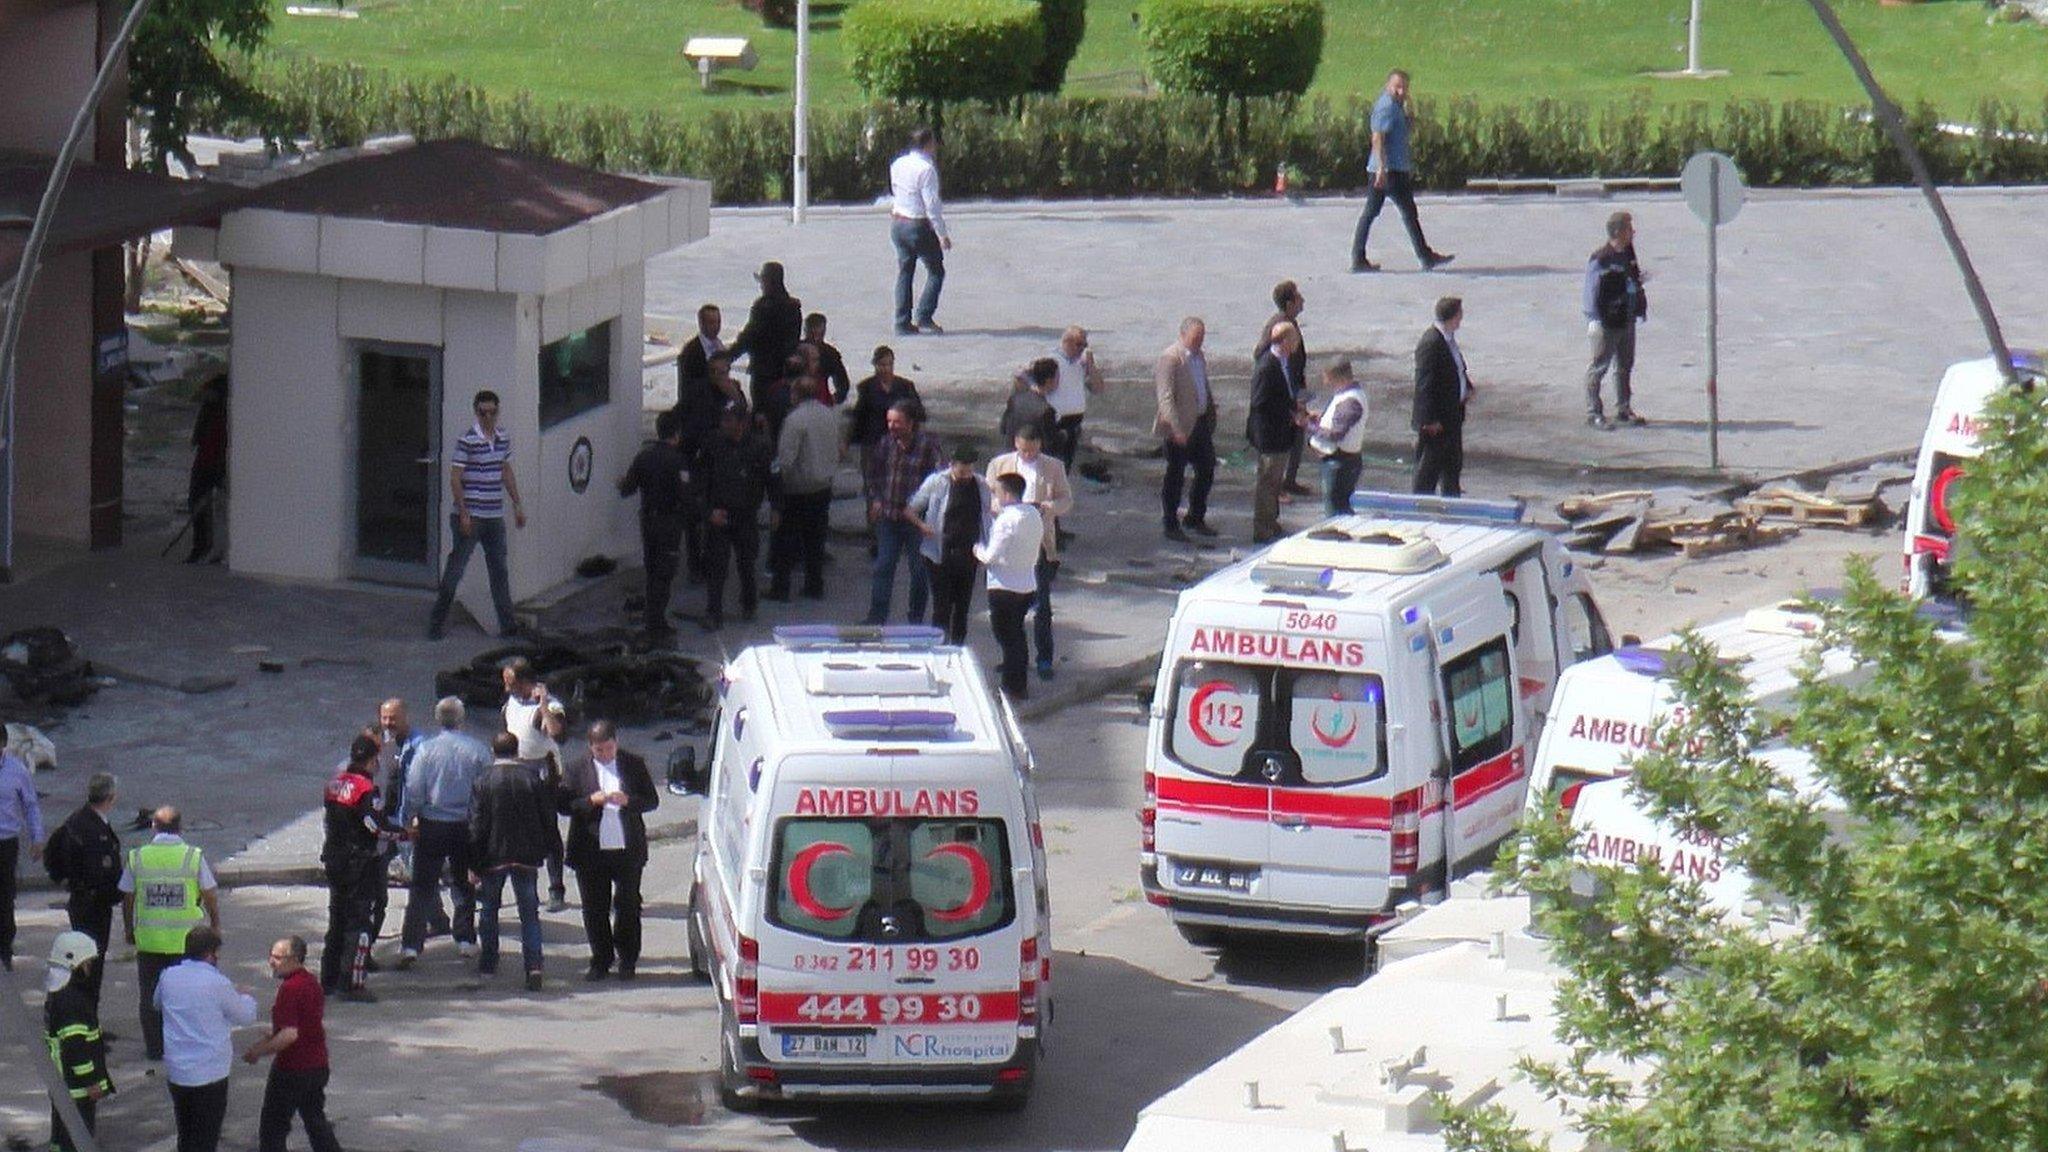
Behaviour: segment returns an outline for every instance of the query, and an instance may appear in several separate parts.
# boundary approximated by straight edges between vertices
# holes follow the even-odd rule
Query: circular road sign
[[[1741,173],[1731,158],[1719,152],[1705,151],[1695,154],[1685,163],[1680,176],[1681,190],[1694,215],[1711,227],[1730,223],[1739,213],[1745,194]]]

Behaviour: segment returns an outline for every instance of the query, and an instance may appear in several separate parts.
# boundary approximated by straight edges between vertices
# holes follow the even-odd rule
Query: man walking
[[[920,126],[911,133],[908,150],[893,161],[890,168],[892,215],[891,239],[896,252],[898,270],[895,288],[895,328],[897,335],[913,335],[922,331],[937,335],[943,331],[934,319],[945,277],[944,255],[953,245],[943,217],[937,161],[937,140],[932,128]],[[916,263],[924,262],[927,278],[913,318],[912,297]]]
[[[1033,627],[1037,674],[1041,680],[1051,680],[1055,674],[1052,591],[1061,563],[1058,541],[1060,520],[1072,510],[1075,498],[1062,462],[1043,451],[1043,442],[1036,427],[1026,425],[1018,429],[1013,441],[1015,451],[992,458],[987,473],[991,486],[1003,475],[1017,474],[1026,482],[1024,501],[1037,511],[1044,529],[1043,546],[1035,564]]]
[[[98,1016],[99,957],[104,954],[85,933],[74,930],[60,933],[53,942],[45,977],[44,1032],[50,1055],[88,1134],[96,1131],[96,1103],[114,1091],[107,1064],[105,1042]],[[53,1102],[50,1148],[53,1152],[76,1152],[72,1135]]]
[[[398,840],[399,830],[389,822],[382,795],[373,778],[381,745],[367,732],[354,738],[348,760],[326,786],[323,796],[324,838],[321,859],[329,889],[328,925],[322,955],[320,983],[323,993],[341,993],[350,1001],[375,1002],[365,984],[379,893],[386,887],[385,846]]]
[[[643,758],[619,747],[614,724],[599,718],[587,728],[588,750],[566,769],[562,808],[569,817],[568,862],[576,873],[584,925],[591,952],[586,981],[605,980],[615,963],[621,981],[634,979],[641,946],[641,880],[648,854],[644,815],[659,807],[659,796]]]
[[[467,715],[461,699],[451,696],[438,700],[434,714],[440,731],[422,743],[408,775],[405,805],[414,844],[414,863],[401,935],[400,968],[415,964],[425,943],[430,912],[439,906],[439,889],[445,868],[453,904],[452,930],[461,956],[476,956],[475,897],[468,846],[468,824],[473,805],[475,783],[492,762],[488,747],[462,730]]]
[[[691,469],[703,484],[706,513],[706,607],[701,627],[708,633],[722,628],[724,620],[724,590],[729,567],[737,571],[741,619],[751,622],[757,614],[760,537],[759,514],[768,490],[773,464],[773,451],[761,434],[754,430],[745,411],[729,407],[722,416],[718,435],[707,444]]]
[[[1205,323],[1198,317],[1188,317],[1181,322],[1179,339],[1164,350],[1155,365],[1156,418],[1155,433],[1164,439],[1165,467],[1162,492],[1164,534],[1167,539],[1186,543],[1189,531],[1208,538],[1219,534],[1206,522],[1206,509],[1216,467],[1214,440],[1216,409],[1203,354]],[[1187,492],[1187,513],[1184,520],[1180,512],[1183,490]],[[1187,487],[1187,472],[1192,465],[1194,475],[1192,487]]]
[[[177,1128],[177,1152],[217,1152],[228,1103],[229,1077],[233,1060],[232,1029],[254,1024],[260,1016],[254,997],[236,988],[217,966],[222,939],[216,928],[199,924],[185,936],[182,961],[164,972],[156,993],[156,1004],[163,1017],[165,1070]]]
[[[1410,122],[1408,114],[1409,76],[1405,70],[1392,70],[1371,112],[1371,148],[1368,164],[1370,184],[1366,206],[1357,224],[1353,240],[1351,272],[1378,272],[1379,266],[1368,260],[1368,239],[1373,222],[1389,197],[1393,200],[1402,217],[1419,264],[1428,271],[1449,263],[1454,257],[1429,248],[1418,218],[1413,192],[1413,163],[1410,145]]]
[[[833,482],[843,455],[843,421],[812,389],[793,394],[791,414],[785,421],[777,447],[773,470],[779,482],[780,504],[769,552],[770,587],[767,599],[787,602],[798,566],[803,572],[802,595],[814,601],[824,597],[824,568]]]
[[[1632,409],[1632,373],[1635,356],[1635,326],[1647,318],[1647,296],[1643,286],[1646,277],[1638,265],[1633,244],[1635,234],[1630,212],[1615,212],[1606,222],[1607,242],[1589,257],[1582,284],[1582,310],[1587,320],[1591,359],[1585,378],[1588,426],[1608,431],[1612,426],[1604,415],[1601,392],[1602,378],[1612,364],[1615,386],[1616,408],[1614,423],[1641,426],[1648,422]]]
[[[988,543],[975,545],[974,556],[987,567],[988,597],[991,628],[1001,651],[1000,682],[1003,693],[1015,702],[1028,698],[1027,645],[1023,620],[1035,597],[1035,574],[1046,530],[1037,510],[1025,502],[1025,477],[1013,471],[998,476],[993,483],[998,510],[990,530]]]
[[[1450,497],[1461,497],[1462,437],[1467,405],[1474,389],[1455,336],[1462,323],[1463,307],[1459,297],[1443,297],[1435,304],[1435,323],[1422,336],[1415,353],[1415,387],[1411,422],[1418,435],[1413,491],[1418,494],[1437,493]]]
[[[515,636],[519,630],[509,589],[504,508],[509,497],[516,527],[524,529],[526,520],[512,464],[511,440],[499,427],[500,399],[494,391],[482,390],[472,398],[476,424],[457,441],[450,470],[451,498],[456,510],[451,517],[452,544],[429,621],[428,638],[437,641],[445,635],[445,623],[471,556],[480,542],[483,548],[490,588],[501,636]]]
[[[217,882],[201,850],[181,839],[182,816],[176,808],[164,805],[152,814],[153,836],[148,843],[131,849],[117,886],[123,897],[124,936],[137,951],[139,1002],[146,1058],[153,1060],[165,1059],[165,1023],[156,994],[162,975],[185,958],[188,932],[205,925],[217,942],[220,925]]]
[[[1253,505],[1253,544],[1264,544],[1280,537],[1279,504],[1290,454],[1295,445],[1300,427],[1305,423],[1297,397],[1301,390],[1292,367],[1301,340],[1291,322],[1283,321],[1272,327],[1270,346],[1254,366],[1246,430],[1247,440],[1258,455]]]
[[[552,817],[555,791],[560,785],[561,768],[560,747],[556,735],[565,729],[549,725],[549,712],[562,706],[550,697],[529,657],[512,655],[501,663],[501,678],[508,697],[502,707],[504,729],[518,741],[517,759],[539,781],[545,806],[549,812],[547,866],[549,881],[548,912],[566,911],[566,887],[560,824]]]
[[[876,536],[877,551],[872,570],[870,606],[865,622],[873,626],[887,623],[898,562],[909,561],[908,619],[914,622],[925,618],[929,592],[926,569],[916,561],[921,535],[907,513],[907,502],[927,476],[945,466],[943,454],[937,439],[922,430],[922,406],[914,401],[897,401],[887,410],[887,433],[869,453],[865,474],[865,494],[868,501],[868,518]]]
[[[906,515],[922,535],[920,549],[930,582],[933,626],[943,629],[949,644],[964,645],[978,563],[974,554],[975,547],[985,541],[993,518],[995,503],[992,488],[975,467],[979,455],[971,444],[960,444],[953,451],[949,468],[929,474],[906,506]]]
[[[272,1008],[270,1035],[243,1051],[243,1061],[253,1065],[266,1056],[274,1058],[265,1088],[258,1128],[259,1152],[284,1152],[293,1117],[300,1118],[313,1152],[340,1152],[340,1145],[323,1109],[330,1073],[324,1027],[324,997],[322,987],[305,968],[307,943],[295,934],[275,941],[268,954],[271,973],[280,983]]]
[[[46,836],[42,812],[30,769],[23,759],[4,747],[0,747],[0,967],[11,972],[17,930],[15,908],[18,889],[18,869],[25,842],[26,855],[33,861],[41,861]]]
[[[469,826],[473,879],[480,887],[481,906],[479,975],[494,975],[498,963],[500,910],[509,881],[517,908],[527,989],[537,992],[542,986],[543,955],[537,875],[546,858],[556,812],[532,771],[518,761],[518,741],[511,733],[498,733],[492,743],[493,763],[477,785]]]
[[[1254,364],[1270,347],[1276,326],[1283,323],[1293,324],[1299,338],[1300,334],[1299,318],[1305,307],[1305,299],[1295,281],[1283,280],[1271,291],[1276,311],[1262,328],[1253,352]],[[1282,502],[1291,502],[1293,497],[1310,494],[1310,489],[1297,481],[1305,437],[1298,432],[1289,453],[1281,497]],[[1287,366],[1294,387],[1297,406],[1305,409],[1307,397],[1307,368],[1308,354],[1304,339],[1298,339],[1296,349]]]
[[[99,772],[89,779],[86,801],[52,835],[43,855],[49,877],[68,891],[66,910],[70,929],[84,934],[94,942],[97,956],[104,957],[110,945],[113,910],[121,904],[122,844],[108,817],[117,799],[117,779],[111,773]],[[103,977],[104,963],[94,963],[77,977],[80,987],[97,1009]]]
[[[686,491],[690,473],[681,451],[683,415],[672,409],[656,417],[656,440],[641,449],[617,484],[621,497],[640,496],[639,520],[645,578],[643,616],[643,630],[650,640],[658,641],[674,636],[667,614],[683,541]]]

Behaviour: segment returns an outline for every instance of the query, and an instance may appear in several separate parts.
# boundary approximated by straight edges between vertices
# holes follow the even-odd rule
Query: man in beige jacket
[[[1066,469],[1059,459],[1045,452],[1042,434],[1035,424],[1018,428],[1013,442],[1015,450],[993,458],[985,473],[992,487],[1000,475],[1017,474],[1025,480],[1024,502],[1036,507],[1042,520],[1043,541],[1037,562],[1033,630],[1037,674],[1042,681],[1054,677],[1055,651],[1053,633],[1052,587],[1060,566],[1059,521],[1073,509],[1074,499]]]
[[[1216,422],[1216,406],[1202,350],[1206,325],[1198,316],[1182,320],[1179,339],[1163,351],[1154,370],[1158,409],[1154,432],[1163,438],[1166,464],[1162,493],[1163,527],[1166,538],[1187,543],[1189,531],[1208,538],[1219,535],[1206,521],[1206,510],[1217,461],[1213,439]],[[1190,465],[1194,471],[1193,486],[1187,489],[1187,515],[1183,520],[1179,508]]]

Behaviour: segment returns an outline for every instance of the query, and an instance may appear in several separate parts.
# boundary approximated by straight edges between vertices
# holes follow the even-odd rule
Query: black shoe
[[[1254,533],[1252,539],[1252,543],[1256,546],[1261,546],[1269,544],[1282,538],[1283,534],[1275,532],[1270,534]]]
[[[596,966],[592,966],[585,971],[584,981],[593,983],[603,981],[609,978],[610,973],[608,968]]]
[[[820,586],[819,588],[806,588],[801,594],[804,599],[816,601],[825,599],[825,590]]]
[[[1305,496],[1313,494],[1313,489],[1296,481],[1289,481],[1284,486],[1283,491],[1296,496]]]
[[[1355,259],[1350,267],[1350,271],[1355,274],[1372,273],[1380,270],[1380,266],[1361,256]]]
[[[919,322],[917,327],[923,334],[934,335],[943,335],[944,331],[934,320],[927,319]]]
[[[1631,411],[1617,412],[1616,422],[1633,426],[1644,426],[1648,424],[1647,419]]]
[[[635,980],[637,974],[635,965],[622,963],[618,970],[618,979],[622,982],[631,982]]]
[[[1163,534],[1166,540],[1183,543],[1190,543],[1190,538],[1180,525],[1174,524],[1166,524],[1163,528]]]
[[[915,324],[904,325],[900,324],[895,327],[895,333],[900,336],[907,336],[918,335],[920,330]]]
[[[1430,251],[1423,259],[1422,264],[1424,271],[1431,271],[1451,263],[1456,257],[1452,254],[1446,254]]]
[[[791,593],[786,589],[772,588],[761,595],[761,600],[778,603],[787,603],[791,601]]]
[[[427,630],[426,637],[429,641],[439,641],[445,639],[445,629],[442,625],[436,624],[431,624]]]
[[[205,554],[197,551],[195,551],[187,555],[183,561],[186,564],[199,564],[205,562],[207,558]]]
[[[1205,520],[1189,520],[1184,523],[1185,529],[1203,537],[1214,538],[1220,535],[1219,531],[1207,524]]]
[[[528,991],[533,992],[541,992],[544,982],[543,973],[539,971],[531,971],[526,974],[525,984]]]

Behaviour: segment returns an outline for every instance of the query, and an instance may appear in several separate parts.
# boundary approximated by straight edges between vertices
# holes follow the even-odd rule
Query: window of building
[[[540,352],[540,426],[543,430],[610,402],[613,322],[608,320],[593,327],[544,345]]]

